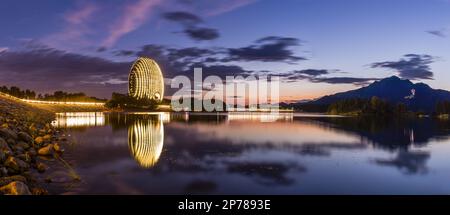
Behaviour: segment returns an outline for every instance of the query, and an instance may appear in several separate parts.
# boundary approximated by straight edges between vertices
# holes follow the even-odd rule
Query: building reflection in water
[[[56,115],[56,119],[52,123],[53,126],[60,128],[70,128],[83,127],[100,126],[104,126],[105,124],[105,117],[104,113],[100,112],[67,112],[65,113],[57,113]]]
[[[132,116],[148,116],[152,118],[153,119],[158,119],[158,120],[163,122],[164,123],[169,123],[171,119],[171,113],[167,112],[129,112],[125,114],[127,115]]]
[[[164,130],[163,125],[164,115],[147,115],[147,117],[134,118],[128,128],[128,144],[131,154],[135,159],[141,167],[147,168],[151,167],[155,165],[159,159],[163,148],[164,134]]]
[[[115,113],[105,114],[101,112],[68,112],[66,113],[56,113],[56,119],[52,123],[53,126],[60,128],[84,128],[89,127],[110,125],[114,129],[121,129],[126,128],[128,131],[128,145],[131,154],[140,166],[147,168],[154,166],[157,162],[161,154],[163,148],[164,134],[163,122],[170,122],[170,113],[138,113],[116,114]]]

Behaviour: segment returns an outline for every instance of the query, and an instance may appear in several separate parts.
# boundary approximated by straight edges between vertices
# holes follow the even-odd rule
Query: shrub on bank
[[[112,95],[111,99],[106,102],[105,105],[106,108],[115,109],[117,108],[120,109],[136,108],[143,109],[155,110],[156,109],[159,102],[158,102],[154,100],[144,98],[142,99],[137,99],[128,95],[113,92]]]

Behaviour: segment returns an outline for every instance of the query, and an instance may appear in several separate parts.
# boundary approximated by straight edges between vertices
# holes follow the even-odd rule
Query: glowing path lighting
[[[72,102],[54,101],[44,101],[40,100],[24,99],[18,98],[14,96],[0,92],[0,95],[8,97],[12,99],[19,100],[23,102],[29,103],[42,104],[54,104],[73,105],[89,105],[98,106],[102,106],[106,103],[102,102]]]
[[[149,99],[158,101],[162,101],[164,94],[164,82],[161,70],[158,65],[153,59],[141,57],[136,60],[132,66],[129,76],[129,95],[135,98],[140,99]]]
[[[128,132],[128,143],[130,151],[132,155],[141,167],[148,168],[154,166],[157,162],[161,154],[163,148],[164,134],[163,125],[162,121],[159,117],[158,120],[148,120],[138,119],[129,127]]]
[[[96,102],[68,102],[50,101],[33,100],[25,99],[20,99],[23,101],[28,103],[45,104],[57,104],[74,105],[91,105],[98,106],[102,106],[106,103]]]

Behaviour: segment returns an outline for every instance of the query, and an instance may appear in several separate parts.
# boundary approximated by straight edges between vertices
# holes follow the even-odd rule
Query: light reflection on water
[[[252,112],[241,112],[243,113],[235,112],[230,112],[228,115],[228,121],[239,120],[243,120],[248,121],[248,120],[264,122],[283,121],[292,121],[293,119],[294,114],[292,113],[264,113],[264,114]]]
[[[158,120],[150,120],[138,119],[134,121],[132,125],[128,129],[128,143],[131,153],[136,160],[139,164],[141,166],[146,168],[154,166],[159,159],[162,151],[164,139],[163,119],[158,117]]]
[[[128,144],[131,154],[141,167],[148,168],[154,166],[159,159],[163,148],[164,138],[164,129],[163,123],[169,123],[172,115],[175,120],[189,121],[189,113],[179,113],[171,114],[164,112],[132,112],[122,116],[127,123],[127,118],[129,115],[144,116],[140,118],[134,119],[128,127]],[[52,123],[55,127],[62,128],[92,127],[105,125],[105,113],[101,112],[68,112],[64,113],[56,113],[56,120]],[[270,114],[248,113],[240,113],[220,114],[216,114],[218,120],[220,116],[225,116],[227,121],[252,120],[258,120],[262,122],[269,122],[279,120],[291,121],[293,118],[293,113],[276,113]],[[203,116],[206,114],[196,113],[195,116]],[[152,118],[146,118],[145,116],[156,116]]]
[[[101,126],[105,125],[105,118],[104,113],[100,112],[68,112],[66,113],[57,113],[56,116],[56,120],[52,122],[52,125],[59,128],[65,128],[82,127],[97,126]]]
[[[359,119],[344,117],[282,113],[270,116],[264,113],[233,113],[229,114],[175,113],[67,113],[59,114],[54,125],[65,128],[77,141],[75,147],[67,150],[76,164],[75,168],[84,180],[77,193],[139,194],[175,194],[198,193],[238,194],[423,194],[450,193],[450,186],[447,182],[450,177],[450,162],[448,156],[450,149],[449,133],[450,121],[437,121],[430,119],[411,120],[379,119]]]

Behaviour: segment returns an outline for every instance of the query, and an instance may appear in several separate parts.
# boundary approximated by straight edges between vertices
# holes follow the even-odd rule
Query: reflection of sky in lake
[[[450,142],[447,137],[450,127],[447,122],[435,122],[431,120],[381,123],[339,118],[327,118],[297,115],[281,116],[274,122],[260,122],[257,116],[198,116],[161,113],[162,114],[105,114],[105,125],[81,128],[78,122],[76,128],[70,128],[69,132],[77,143],[67,150],[67,155],[74,164],[83,181],[71,191],[78,193],[168,194],[200,193],[235,194],[420,194],[429,194],[450,193],[450,164],[448,156],[450,149]],[[156,158],[151,165],[142,165],[138,156],[143,154],[149,158]],[[129,137],[140,125],[142,133],[138,139]],[[141,149],[140,153],[133,152],[133,145]],[[415,133],[415,141],[411,140],[411,130]],[[164,138],[157,137],[158,132],[163,132]]]

